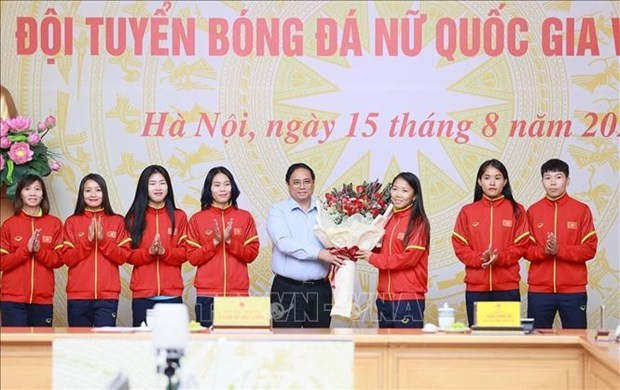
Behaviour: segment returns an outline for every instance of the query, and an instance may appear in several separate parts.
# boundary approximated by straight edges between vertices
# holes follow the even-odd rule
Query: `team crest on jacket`
[[[537,224],[537,228],[539,229],[543,227],[545,225],[541,222]]]
[[[78,232],[78,237],[82,237],[86,234],[84,232]]]
[[[233,231],[233,235],[242,235],[242,228],[234,228]]]
[[[19,242],[24,238],[21,236],[17,236],[13,239],[15,239],[15,241]]]
[[[211,229],[206,229],[205,231],[205,235],[211,235],[213,234],[213,230]]]
[[[472,226],[475,228],[479,226],[479,222],[477,221],[476,221],[472,223]]]
[[[577,222],[568,221],[567,224],[567,228],[569,229],[576,230],[577,228]]]
[[[502,220],[502,226],[505,227],[512,227],[513,225],[513,221],[511,220]]]
[[[397,235],[397,239],[399,240],[403,240],[404,238],[404,232],[399,232]]]
[[[45,243],[51,243],[52,241],[52,236],[42,236],[42,242]]]
[[[114,231],[108,231],[106,234],[107,237],[110,238],[116,238],[116,232]]]

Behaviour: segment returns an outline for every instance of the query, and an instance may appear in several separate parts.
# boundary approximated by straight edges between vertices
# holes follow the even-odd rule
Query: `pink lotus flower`
[[[52,171],[57,172],[61,168],[61,164],[60,162],[55,160],[49,166]]]
[[[9,119],[7,121],[9,125],[13,132],[17,132],[28,129],[30,125],[30,119],[26,117],[18,116],[17,117]]]
[[[8,137],[3,137],[5,136],[1,137],[0,138],[0,148],[3,149],[8,149],[11,144],[11,142]]]
[[[31,132],[27,139],[29,143],[33,146],[36,146],[41,140],[41,136],[36,132]]]
[[[9,157],[13,160],[15,164],[20,165],[28,162],[32,160],[34,153],[30,148],[30,145],[26,142],[16,142],[12,144],[8,153]]]
[[[39,131],[43,131],[47,128],[44,122],[39,122],[37,126],[37,128]]]
[[[3,157],[0,153],[0,171],[2,171],[3,170],[5,166],[5,162]]]
[[[56,126],[56,119],[54,116],[50,115],[45,120],[45,124],[47,128],[51,128]]]
[[[6,121],[2,120],[0,122],[0,137],[5,137],[8,135],[10,126],[9,125]]]

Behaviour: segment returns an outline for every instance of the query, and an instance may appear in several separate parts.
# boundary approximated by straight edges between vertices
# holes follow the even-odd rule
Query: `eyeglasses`
[[[305,187],[310,187],[313,183],[313,181],[308,179],[306,180],[302,180],[304,181],[298,180],[292,181],[290,184],[292,187],[299,188],[303,185]]]

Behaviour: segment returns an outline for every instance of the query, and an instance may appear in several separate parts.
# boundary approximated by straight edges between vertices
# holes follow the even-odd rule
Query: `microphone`
[[[178,389],[180,384],[180,375],[181,359],[184,355],[187,346],[189,341],[189,317],[187,309],[184,304],[160,304],[154,305],[154,310],[153,343],[155,351],[157,364],[157,373],[166,375],[168,379],[168,389]]]

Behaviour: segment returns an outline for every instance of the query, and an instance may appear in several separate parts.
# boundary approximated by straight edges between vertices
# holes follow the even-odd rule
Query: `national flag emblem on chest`
[[[577,228],[577,222],[569,221],[567,223],[567,229],[576,230]]]
[[[505,227],[512,227],[513,225],[513,221],[511,220],[502,220],[502,226]]]
[[[106,234],[107,237],[110,238],[116,238],[116,232],[114,231],[108,231]]]
[[[51,243],[52,241],[52,236],[42,236],[41,241],[44,243]]]

